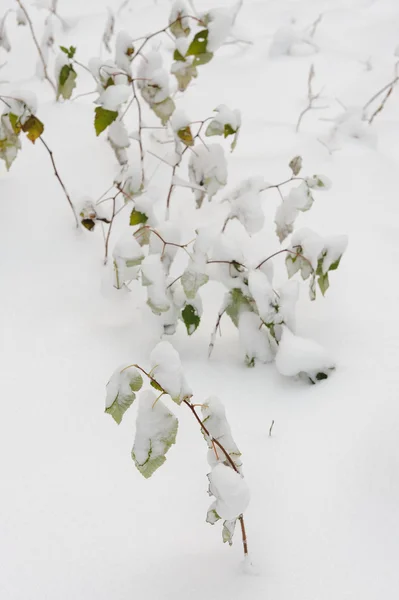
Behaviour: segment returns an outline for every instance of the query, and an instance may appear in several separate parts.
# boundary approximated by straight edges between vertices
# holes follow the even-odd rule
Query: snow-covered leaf
[[[179,355],[170,343],[166,342],[160,342],[153,350],[150,358],[153,377],[178,405],[184,400],[188,399],[192,396],[192,392],[185,378]]]
[[[116,370],[107,384],[106,403],[106,407],[105,412],[111,415],[118,425],[121,423],[124,414],[134,401],[136,396],[135,392],[139,391],[143,384],[143,380],[139,371],[134,367],[122,367]]]
[[[244,513],[249,504],[250,498],[250,493],[248,487],[244,478],[230,467],[219,462],[212,470],[208,476],[210,484],[209,491],[216,499],[215,510],[220,517],[228,521],[234,520]]]
[[[171,446],[175,443],[178,427],[178,419],[171,413],[163,402],[151,391],[144,391],[139,398],[139,407],[136,424],[136,434],[134,444],[132,451],[132,457],[138,470],[145,478],[149,478],[166,460],[165,456]]]
[[[192,264],[185,270],[182,276],[181,281],[184,291],[188,299],[193,299],[195,298],[200,287],[206,284],[209,280],[209,276],[205,273],[203,273],[195,268],[195,265]]]

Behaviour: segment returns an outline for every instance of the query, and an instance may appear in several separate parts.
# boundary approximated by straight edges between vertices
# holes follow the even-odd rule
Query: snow
[[[337,366],[328,379],[313,385],[279,374],[274,363],[245,367],[238,331],[225,315],[212,356],[208,360],[208,345],[226,289],[218,278],[222,265],[208,265],[214,276],[200,291],[204,307],[200,328],[189,338],[181,321],[170,341],[178,352],[196,404],[214,394],[222,400],[238,447],[242,452],[251,501],[245,513],[250,558],[260,571],[257,577],[243,576],[239,523],[232,547],[221,543],[220,526],[204,523],[211,499],[207,496],[208,447],[190,410],[164,397],[160,399],[179,419],[179,432],[165,462],[147,482],[129,456],[135,439],[138,398],[118,425],[104,411],[106,386],[118,365],[136,363],[151,371],[150,354],[163,332],[163,322],[146,306],[147,290],[136,281],[120,290],[102,282],[113,269],[112,258],[104,268],[104,242],[100,224],[91,232],[74,228],[73,217],[43,145],[21,137],[22,148],[8,173],[0,159],[1,330],[2,408],[0,427],[0,598],[7,600],[130,600],[133,595],[147,600],[200,600],[211,597],[220,600],[396,600],[398,588],[399,523],[398,386],[399,323],[397,317],[398,220],[399,108],[397,86],[371,126],[361,119],[366,101],[393,78],[398,32],[399,8],[396,0],[269,0],[245,0],[231,34],[254,43],[222,45],[209,64],[201,66],[185,94],[176,94],[176,105],[196,120],[214,116],[213,109],[221,104],[241,110],[243,123],[236,151],[230,154],[230,139],[219,138],[228,162],[228,185],[195,214],[192,191],[180,187],[174,191],[169,212],[185,243],[195,237],[194,228],[202,228],[201,249],[213,245],[213,232],[223,225],[229,205],[218,203],[245,179],[259,175],[274,184],[290,178],[289,160],[301,154],[305,177],[320,173],[331,179],[332,188],[317,196],[310,212],[299,213],[294,227],[315,230],[327,243],[329,236],[348,235],[349,245],[327,293],[310,302],[299,272],[295,278],[300,290],[295,313],[295,334],[327,349]],[[16,88],[35,93],[46,140],[73,201],[86,197],[109,210],[112,204],[95,202],[111,186],[119,167],[105,133],[97,138],[93,126],[95,94],[56,104],[50,84],[35,77],[37,54],[28,27],[17,27],[13,12],[5,21],[12,52],[0,51],[0,95],[11,95]],[[168,0],[135,0],[120,10],[122,0],[58,0],[58,12],[72,27],[59,33],[49,54],[51,78],[58,45],[77,46],[77,59],[87,66],[92,55],[102,63],[113,62],[116,35],[122,28],[136,38],[167,26],[171,5]],[[289,237],[281,247],[274,233],[274,216],[281,199],[276,188],[261,193],[265,227],[250,238],[237,219],[229,223],[225,235],[253,269],[264,258],[293,243]],[[288,25],[306,36],[319,13],[324,13],[313,39],[319,50],[310,56],[284,55],[270,59],[269,50],[275,31]],[[171,182],[171,167],[148,156],[148,192],[137,200],[153,208],[154,226],[165,218],[165,190]],[[314,62],[318,92],[324,85],[322,109],[307,112],[298,135],[294,127],[307,99],[307,75]],[[263,265],[274,269],[273,286],[279,294],[287,280],[284,253]],[[110,241],[110,254],[128,226],[131,201],[116,219]],[[118,19],[109,54],[101,42],[109,4]],[[25,1],[40,41],[48,11]],[[77,94],[92,92],[96,86],[91,74],[77,66]],[[195,0],[199,12],[235,4],[227,0]],[[183,250],[170,270],[170,282],[184,271],[188,257]],[[174,42],[165,36],[164,67],[169,71]],[[139,173],[138,144],[127,149],[135,174]],[[138,129],[134,103],[126,120],[128,132]],[[146,105],[145,124],[160,125]],[[171,148],[158,143],[156,153],[162,158]],[[17,3],[2,0],[0,14]],[[144,130],[146,140],[158,136],[157,130]],[[186,166],[176,173],[188,180]],[[150,41],[144,51],[147,58],[153,46]]]
[[[153,376],[163,389],[170,395],[173,400],[179,404],[184,400],[188,399],[192,396],[192,392],[186,380],[181,363],[179,355],[169,342],[159,342],[151,353],[150,359],[151,363]]]
[[[155,470],[161,466],[165,461],[165,454],[175,442],[178,425],[177,419],[157,397],[154,392],[148,390],[141,393],[139,400],[139,408],[136,423],[136,434],[132,452],[132,457],[139,471],[147,478],[151,476]]]
[[[284,327],[278,350],[276,357],[276,367],[281,374],[287,376],[294,376],[303,373],[315,373],[328,371],[334,368],[334,362],[325,349],[319,344],[312,340],[295,335],[286,327]]]
[[[209,144],[206,146],[201,146],[190,156],[189,171],[190,181],[205,188],[207,192],[210,201],[220,188],[225,186],[227,182],[227,166],[223,148],[220,144]],[[194,195],[200,204],[203,193],[194,189]]]
[[[233,520],[245,512],[249,504],[250,498],[250,494],[249,489],[244,478],[230,467],[220,463],[214,467],[209,475],[210,487],[210,492],[217,498],[215,508],[218,515],[222,518],[228,520]]]
[[[134,53],[134,43],[132,37],[128,32],[124,31],[120,31],[116,37],[116,41],[115,62],[118,67],[130,75],[131,71],[131,63],[133,59]]]
[[[122,85],[114,85],[110,86],[101,93],[98,103],[102,105],[106,110],[114,111],[118,111],[122,104],[124,104],[129,98],[131,94],[131,90],[129,86],[121,84]]]

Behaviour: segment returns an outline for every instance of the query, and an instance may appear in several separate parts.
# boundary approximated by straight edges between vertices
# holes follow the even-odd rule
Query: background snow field
[[[242,542],[237,534],[232,547],[221,544],[221,528],[204,523],[209,505],[207,447],[189,410],[172,405],[180,421],[177,443],[170,448],[164,465],[148,481],[143,478],[131,459],[137,408],[128,410],[120,427],[104,412],[107,382],[120,364],[138,363],[149,367],[149,355],[159,340],[159,321],[143,303],[143,293],[137,284],[131,292],[114,290],[103,262],[104,244],[100,231],[74,230],[72,215],[42,144],[25,141],[9,173],[0,162],[1,327],[0,508],[0,599],[5,600],[204,600],[397,600],[399,593],[399,450],[398,446],[399,322],[398,318],[399,204],[399,89],[395,89],[371,126],[360,120],[362,106],[394,76],[395,50],[399,43],[399,4],[397,0],[244,0],[233,31],[235,37],[253,44],[224,44],[189,87],[180,105],[192,120],[205,119],[220,104],[241,110],[242,128],[234,154],[227,149],[229,190],[253,175],[275,184],[291,176],[287,165],[294,156],[302,155],[305,174],[322,173],[333,183],[331,189],[317,196],[311,212],[298,216],[298,223],[323,235],[346,234],[350,243],[325,297],[311,303],[304,283],[296,314],[297,334],[310,340],[306,353],[323,346],[323,362],[334,361],[337,368],[328,379],[313,386],[278,373],[275,363],[246,368],[237,330],[226,316],[209,361],[208,344],[225,291],[216,281],[203,287],[204,314],[198,331],[189,338],[182,323],[170,341],[181,356],[185,376],[197,402],[216,395],[223,401],[235,441],[240,449],[251,500],[245,514],[250,553],[259,575],[250,577],[242,572]],[[38,117],[45,123],[45,136],[73,200],[99,197],[114,179],[118,164],[104,134],[97,138],[93,127],[94,95],[56,103],[50,85],[36,76],[37,53],[27,28],[8,18],[11,53],[0,52],[0,96],[24,89],[38,95]],[[109,7],[117,13],[122,0],[59,0],[58,11],[72,27],[57,30],[56,45],[77,46],[79,61],[86,65],[93,56],[109,57],[100,43]],[[171,6],[168,0],[130,0],[118,14],[116,26],[136,38],[166,26]],[[280,199],[275,189],[261,197],[266,226],[253,236],[256,257],[279,250],[273,220]],[[191,191],[180,187],[171,200],[171,218],[181,229],[193,227],[194,201]],[[153,159],[153,194],[163,207],[165,183],[170,180],[170,167]],[[307,105],[307,78],[312,63],[315,71],[314,90],[322,93],[315,105],[325,107],[305,113],[298,133],[294,130],[300,113]],[[36,30],[42,36],[46,2],[25,1]],[[90,73],[80,70],[74,95],[94,91]],[[111,252],[127,228],[127,215],[122,214],[111,240]],[[195,0],[198,10],[236,4],[228,0]],[[277,278],[284,276],[284,255],[273,259]],[[295,366],[282,354],[281,370],[290,376]],[[303,40],[320,14],[312,45]],[[10,0],[0,0],[0,15],[15,4]],[[212,217],[213,204],[203,207],[206,220]],[[222,475],[215,479],[215,486],[228,485]],[[54,73],[54,56],[50,50],[50,75]]]

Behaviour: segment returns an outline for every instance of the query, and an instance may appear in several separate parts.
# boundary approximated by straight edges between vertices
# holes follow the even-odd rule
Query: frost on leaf
[[[178,427],[178,419],[170,412],[162,401],[151,391],[145,391],[140,395],[139,402],[139,407],[136,424],[136,434],[134,444],[132,451],[132,457],[138,470],[145,478],[149,478],[166,460],[165,456],[171,446],[175,443]]]
[[[249,504],[250,498],[249,490],[244,478],[230,467],[219,462],[208,476],[209,482],[209,493],[216,498],[215,509],[218,515],[223,519],[230,521],[234,520],[244,513]]]
[[[139,391],[143,384],[143,380],[139,371],[134,367],[125,368],[122,366],[116,370],[107,384],[106,401],[106,407],[105,412],[111,415],[118,425],[121,423],[124,414],[134,401],[136,396],[135,392]]]
[[[188,399],[192,396],[192,392],[185,378],[179,355],[170,343],[166,342],[160,342],[154,349],[151,354],[151,372],[154,379],[158,382],[161,387],[177,404],[181,404],[184,400]]]
[[[277,369],[282,375],[290,377],[299,376],[306,379],[312,383],[326,379],[335,368],[334,362],[325,349],[317,343],[311,340],[295,335],[285,326],[283,332],[276,357],[276,365]]]
[[[203,419],[202,420],[208,431],[211,437],[217,440],[221,443],[235,465],[239,472],[242,466],[241,454],[232,436],[231,429],[226,417],[224,405],[218,397],[212,396],[206,400],[201,409]],[[208,447],[208,461],[211,467],[219,463],[229,465],[228,459],[222,450],[218,446],[214,446],[211,439],[207,438]]]
[[[210,201],[219,189],[225,186],[227,182],[227,166],[223,148],[218,144],[212,144],[207,146],[199,146],[196,151],[191,153],[189,165],[189,176],[190,182],[194,183],[198,186],[203,187],[204,191],[193,189],[198,208],[201,206],[206,192]]]

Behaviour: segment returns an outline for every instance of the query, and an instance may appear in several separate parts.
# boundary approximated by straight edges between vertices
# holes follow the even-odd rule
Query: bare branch
[[[49,82],[55,93],[56,91],[56,86],[52,80],[49,76],[47,68],[46,62],[34,31],[33,25],[30,17],[26,9],[21,0],[16,0],[16,1],[25,15],[32,35],[33,40],[38,52],[43,67],[43,71],[45,79]]]

